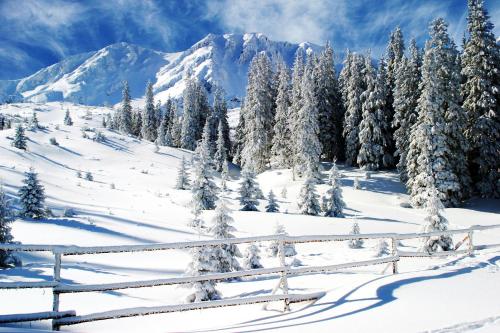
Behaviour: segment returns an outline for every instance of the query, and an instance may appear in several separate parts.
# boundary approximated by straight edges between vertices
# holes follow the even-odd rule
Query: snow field
[[[29,139],[27,153],[9,146],[15,129],[0,131],[0,176],[9,195],[15,195],[28,168],[34,166],[46,190],[47,204],[57,217],[40,221],[18,220],[12,224],[14,239],[26,244],[55,244],[88,246],[157,243],[208,239],[186,226],[190,216],[191,192],[172,189],[182,155],[190,162],[191,152],[163,147],[155,154],[153,144],[120,135],[101,128],[101,117],[111,109],[62,103],[2,105],[0,113],[30,118],[35,108],[40,123],[48,129],[26,132]],[[328,292],[318,302],[293,304],[291,313],[281,313],[282,303],[273,304],[264,312],[261,305],[255,305],[103,321],[66,327],[62,330],[78,332],[121,332],[210,331],[245,332],[258,330],[358,332],[362,331],[411,332],[437,331],[462,332],[478,328],[483,332],[496,332],[500,327],[496,317],[500,311],[498,279],[500,275],[500,261],[497,248],[478,251],[474,257],[463,256],[438,259],[404,258],[399,262],[400,275],[382,274],[384,265],[345,270],[341,272],[289,277],[290,293]],[[400,207],[408,198],[395,172],[374,172],[368,180],[360,170],[340,167],[343,195],[347,206],[345,219],[297,215],[296,199],[303,181],[292,181],[290,170],[272,170],[259,175],[258,181],[265,196],[272,189],[278,199],[281,213],[263,213],[266,201],[260,201],[259,212],[240,212],[237,199],[239,170],[231,168],[228,199],[233,214],[236,237],[272,234],[276,223],[282,223],[290,235],[325,234],[348,234],[354,221],[358,222],[362,233],[401,232],[420,232],[425,215],[423,211]],[[190,257],[184,250],[73,256],[63,256],[62,281],[69,283],[110,283],[182,276]],[[182,303],[190,291],[178,285],[97,293],[61,294],[61,310],[76,310],[78,315],[129,307],[156,306]],[[297,258],[304,265],[323,265],[373,259],[377,251],[378,241],[365,241],[363,249],[353,250],[344,242],[296,244]],[[472,200],[465,208],[445,209],[452,230],[477,224],[488,225],[499,223],[499,200]],[[0,290],[0,298],[14,301],[0,303],[1,314],[48,311],[52,304],[51,290]],[[1,281],[43,281],[52,279],[53,256],[47,253],[26,253],[22,255],[24,267],[0,271]],[[225,298],[267,295],[276,286],[279,278],[263,276],[236,282],[218,283],[217,288]],[[475,245],[498,244],[500,230],[492,230],[474,234]],[[81,137],[82,126],[100,129],[106,137],[106,142],[100,143]],[[264,268],[278,266],[278,259],[266,255],[267,243],[260,246]],[[403,240],[401,251],[417,251],[419,241]],[[19,324],[14,327],[49,328],[49,322]],[[67,107],[75,124],[71,126],[61,125]],[[77,170],[93,173],[93,182],[76,176]],[[67,206],[77,211],[75,217],[59,217]],[[360,176],[361,190],[353,190],[353,179]],[[203,215],[207,226],[214,212],[206,210]],[[54,136],[61,146],[53,146],[48,142]],[[319,184],[318,193],[323,194],[328,186]],[[287,198],[281,197],[282,187],[287,187]],[[89,110],[93,119],[84,119]],[[461,235],[453,238],[455,242],[462,239]]]

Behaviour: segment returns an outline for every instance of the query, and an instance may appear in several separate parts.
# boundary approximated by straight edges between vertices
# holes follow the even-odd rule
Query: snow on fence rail
[[[398,272],[397,262],[403,257],[440,257],[461,254],[470,254],[474,251],[472,232],[500,227],[500,224],[491,226],[473,226],[467,229],[422,233],[410,233],[406,234],[388,233],[348,235],[318,235],[298,236],[278,235],[199,241],[141,245],[87,247],[71,246],[41,245],[0,244],[0,250],[29,252],[40,251],[52,252],[54,256],[54,270],[53,281],[31,282],[0,282],[0,289],[51,288],[53,292],[53,311],[25,314],[0,315],[0,323],[53,319],[52,323],[54,331],[65,325],[71,325],[91,321],[134,316],[228,306],[283,301],[285,311],[289,310],[289,303],[318,299],[323,293],[303,294],[289,294],[287,277],[302,274],[334,271],[342,269],[390,263],[394,274]],[[185,277],[115,283],[107,284],[79,285],[61,283],[61,268],[63,256],[92,254],[155,251],[193,248],[198,247],[271,241],[278,242],[280,267],[256,269],[233,272],[209,274],[195,277]],[[59,311],[59,298],[61,294],[68,293],[95,292],[124,289],[152,287],[215,280],[224,280],[240,277],[279,274],[281,279],[271,295],[220,300],[197,303],[115,310],[79,316],[73,311]],[[392,251],[390,256],[377,259],[322,266],[311,266],[292,268],[285,264],[284,245],[288,243],[306,243],[355,240],[356,239],[392,239]],[[397,240],[457,234],[467,234],[463,241],[458,243],[454,251],[436,253],[406,252],[398,251]],[[468,244],[468,250],[457,250],[466,240]],[[278,288],[283,289],[283,295],[274,295]]]

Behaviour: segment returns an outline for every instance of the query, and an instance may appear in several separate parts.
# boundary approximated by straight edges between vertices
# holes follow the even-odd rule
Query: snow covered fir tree
[[[500,47],[493,33],[493,25],[482,0],[468,0],[467,33],[461,59],[463,83],[461,89],[463,101],[463,107],[466,113],[465,137],[469,146],[467,151],[471,174],[476,192],[483,197],[500,197],[500,163],[499,159],[500,145],[500,88]]]
[[[301,214],[310,215],[319,215],[321,211],[320,205],[318,199],[319,196],[316,191],[316,183],[314,179],[310,176],[306,178],[306,179],[300,191],[298,202],[298,207]]]
[[[283,245],[284,255],[286,257],[292,257],[296,255],[297,253],[295,249],[295,247],[293,243],[287,243]],[[267,250],[269,255],[275,257],[279,256],[279,243],[278,241],[274,241],[269,244],[269,246]],[[274,234],[277,235],[288,235],[285,228],[282,224],[276,223],[274,229]]]
[[[340,183],[340,175],[337,167],[335,161],[334,162],[330,170],[328,182],[329,187],[322,199],[322,209],[325,216],[330,217],[344,217],[343,211],[345,207],[345,203],[343,199],[342,193],[342,189]]]
[[[273,191],[271,189],[268,195],[268,203],[265,208],[266,208],[266,212],[275,213],[275,212],[279,212],[279,205]]]
[[[431,187],[429,196],[426,202],[426,206],[427,215],[425,218],[425,224],[422,232],[427,233],[437,231],[444,231],[448,230],[448,221],[443,215],[444,208],[438,196],[439,193],[437,189]],[[423,242],[423,250],[429,252],[429,253],[436,252],[439,248],[445,251],[452,250],[453,248],[453,242],[451,236],[447,235],[442,235],[438,236],[426,237]]]
[[[242,211],[257,211],[259,202],[258,201],[259,192],[260,190],[257,183],[253,172],[248,170],[242,172],[242,180],[240,184],[239,193],[239,199]]]
[[[70,113],[69,109],[67,109],[65,113],[64,122],[64,124],[68,126],[72,126],[73,124],[73,123]]]
[[[11,226],[10,226],[12,214],[9,205],[9,201],[7,200],[7,196],[4,190],[2,185],[0,183],[0,243],[11,243],[13,239],[11,232]],[[0,250],[0,268],[9,267],[13,261],[12,252],[4,250]]]
[[[470,182],[468,174],[466,154],[467,146],[463,135],[465,127],[465,114],[460,105],[459,84],[460,77],[458,59],[458,53],[454,44],[450,39],[448,35],[446,22],[442,19],[437,19],[431,24],[430,31],[431,38],[426,45],[422,69],[422,80],[420,86],[421,94],[417,106],[418,117],[410,136],[410,143],[407,158],[407,170],[409,179],[407,184],[412,203],[416,206],[425,205],[432,179],[444,204],[448,206],[457,206],[468,196],[470,188]]]
[[[15,136],[13,141],[12,144],[15,148],[23,150],[27,150],[27,138],[23,127],[20,123],[16,128]]]
[[[197,154],[193,172],[193,179],[191,189],[193,196],[192,202],[194,207],[196,207],[201,210],[210,210],[215,209],[215,203],[217,199],[217,193],[218,189],[213,180],[211,166],[210,149],[210,145],[208,127],[206,129],[203,135],[203,139],[201,140],[197,150]]]
[[[244,257],[243,262],[243,268],[248,270],[251,269],[256,269],[263,268],[263,266],[260,261],[261,259],[260,254],[260,250],[258,246],[254,244],[252,244],[247,247],[243,256]]]
[[[230,211],[224,199],[219,199],[217,203],[217,207],[215,211],[215,215],[212,220],[212,225],[209,230],[210,234],[216,239],[221,239],[234,238],[233,232],[237,230],[232,225],[233,219],[230,214]],[[217,272],[227,272],[239,270],[240,266],[236,258],[242,256],[236,244],[223,244],[213,248],[213,254],[217,267]]]
[[[187,172],[187,168],[186,163],[184,155],[181,160],[181,163],[179,167],[175,186],[175,189],[184,190],[188,189],[190,184],[189,180],[189,176]]]
[[[197,247],[190,250],[191,257],[191,261],[188,265],[186,272],[186,276],[201,276],[203,275],[217,272],[218,267],[214,255],[214,249],[210,247]],[[192,289],[192,293],[187,296],[186,301],[192,303],[213,300],[217,300],[221,298],[220,292],[215,288],[216,284],[216,281],[212,280],[208,281],[193,282],[187,285]]]
[[[364,241],[361,239],[351,239],[348,244],[350,248],[355,249],[359,249],[363,247]],[[358,223],[356,222],[354,222],[352,226],[352,228],[349,234],[354,236],[360,234],[360,228]]]
[[[40,183],[38,179],[38,175],[32,167],[29,171],[25,172],[25,178],[23,181],[24,185],[19,189],[18,193],[21,205],[21,215],[25,217],[36,219],[42,219],[45,215],[45,208],[44,204],[45,200],[45,196],[44,187]]]

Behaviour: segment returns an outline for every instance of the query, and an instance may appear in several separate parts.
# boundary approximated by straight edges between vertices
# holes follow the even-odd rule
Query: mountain
[[[140,100],[144,93],[147,82],[151,81],[154,85],[155,98],[165,102],[168,97],[179,98],[184,88],[184,74],[190,67],[197,77],[203,82],[209,93],[213,90],[214,85],[220,85],[225,89],[227,98],[238,104],[244,96],[249,63],[256,53],[265,52],[275,62],[280,55],[291,66],[296,50],[301,49],[307,52],[318,52],[322,47],[308,43],[295,44],[270,40],[265,35],[257,33],[240,34],[208,35],[185,51],[173,53],[160,52],[125,43],[112,44],[98,51],[75,55],[40,70],[28,77],[18,80],[0,81],[0,102],[11,101],[29,101],[33,102],[66,101],[90,105],[117,104],[121,98],[122,81],[127,80],[130,86],[132,97]]]

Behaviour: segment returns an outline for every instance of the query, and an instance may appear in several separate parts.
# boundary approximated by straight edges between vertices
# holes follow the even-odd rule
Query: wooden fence
[[[0,289],[52,288],[53,302],[52,311],[22,314],[0,315],[0,324],[7,323],[52,319],[52,328],[57,331],[61,326],[108,319],[211,308],[280,301],[284,302],[284,311],[289,311],[289,303],[313,300],[322,297],[323,293],[293,294],[288,293],[288,277],[301,274],[327,272],[350,268],[383,264],[391,264],[393,274],[398,273],[398,263],[401,257],[440,257],[461,254],[470,254],[474,251],[473,232],[500,227],[500,224],[490,226],[474,226],[467,229],[425,233],[411,233],[405,234],[389,233],[346,235],[318,235],[298,236],[278,235],[186,242],[140,245],[90,247],[43,245],[0,244],[0,250],[27,252],[51,252],[54,257],[54,268],[53,281],[33,282],[0,282]],[[278,267],[255,269],[224,273],[216,273],[190,277],[184,277],[102,284],[66,284],[61,282],[62,257],[89,254],[159,251],[223,245],[262,242],[278,242],[278,254],[280,263]],[[279,283],[270,295],[172,305],[121,309],[78,316],[75,311],[60,311],[60,295],[68,293],[97,292],[135,288],[140,288],[184,284],[203,281],[223,280],[260,275],[280,275]],[[391,255],[377,259],[322,266],[309,266],[293,268],[286,265],[284,251],[285,244],[324,242],[357,240],[358,239],[391,239]],[[458,234],[466,234],[465,238],[459,242],[453,251],[432,253],[398,251],[397,242],[404,239],[411,239]],[[468,249],[458,250],[465,242]],[[283,294],[276,294],[278,289],[282,289]]]

